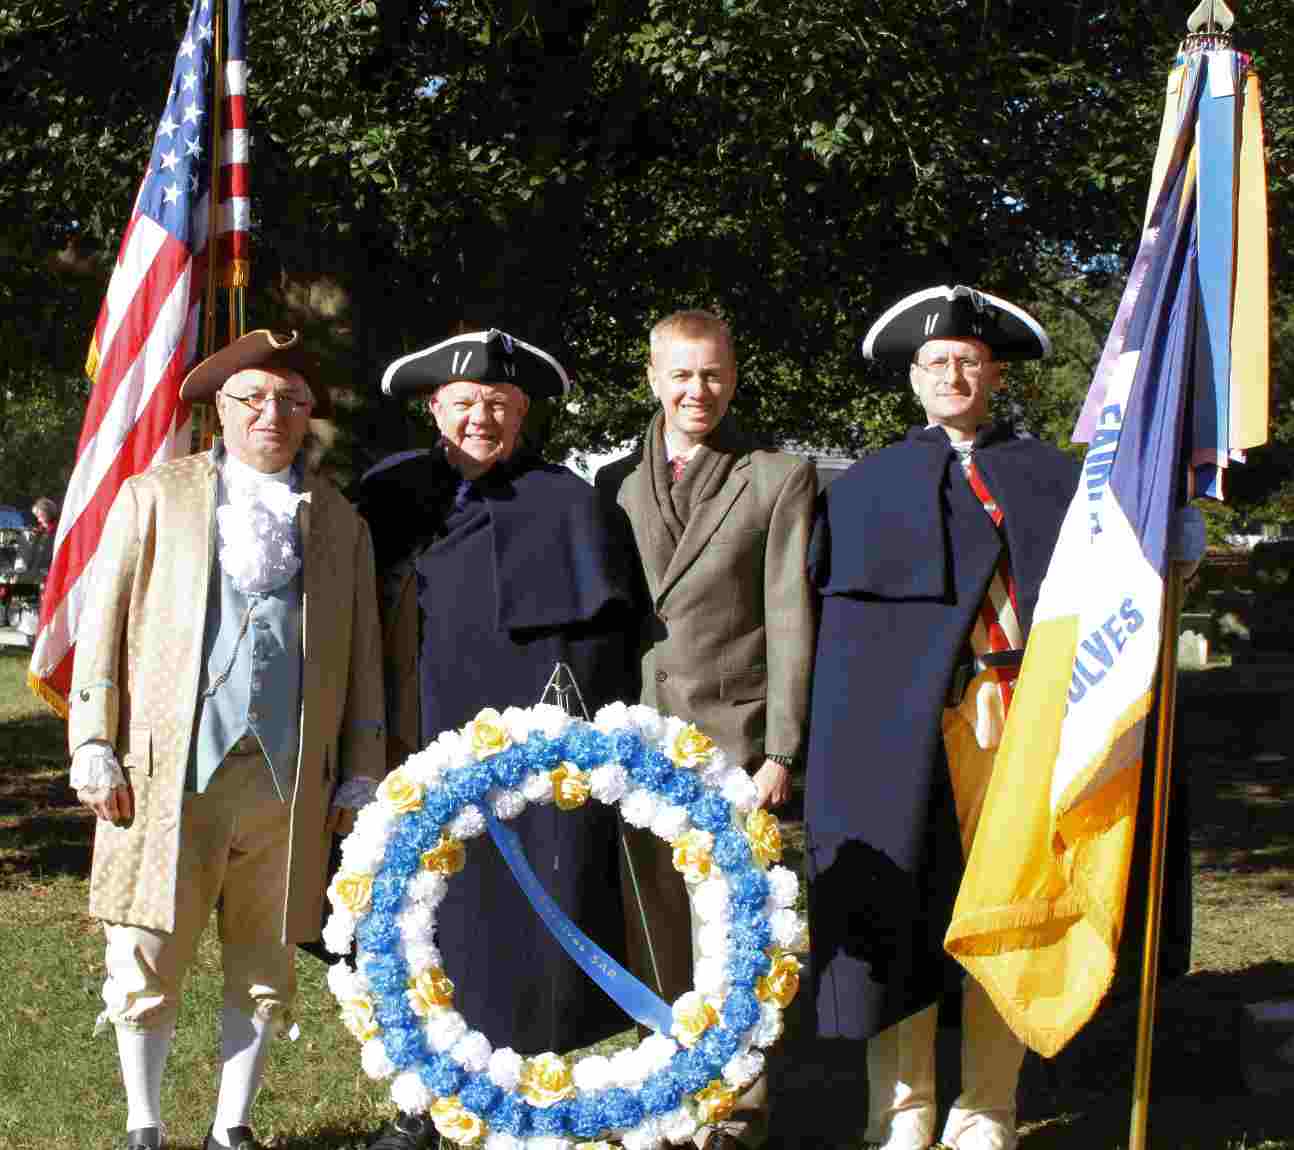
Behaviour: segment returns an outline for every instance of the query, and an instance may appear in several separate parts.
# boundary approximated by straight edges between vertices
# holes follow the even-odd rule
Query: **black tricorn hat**
[[[240,371],[253,368],[290,370],[302,375],[315,398],[310,414],[314,418],[328,418],[331,414],[331,402],[326,384],[321,377],[317,360],[304,347],[299,332],[275,332],[268,329],[257,329],[224,346],[193,367],[185,377],[180,386],[180,398],[192,401],[210,400],[228,378]]]
[[[396,360],[387,367],[381,381],[382,391],[393,396],[428,393],[451,381],[472,381],[513,384],[532,398],[553,398],[566,394],[571,386],[569,376],[559,362],[547,352],[497,329],[460,334]]]
[[[910,294],[890,307],[872,326],[862,342],[862,352],[865,358],[898,363],[911,363],[921,346],[930,339],[977,339],[990,348],[996,360],[1017,360],[1043,358],[1051,352],[1051,343],[1043,327],[1021,308],[996,296],[962,285],[950,286],[942,285]]]

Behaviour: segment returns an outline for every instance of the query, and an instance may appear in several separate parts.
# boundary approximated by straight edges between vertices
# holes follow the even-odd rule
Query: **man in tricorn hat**
[[[484,708],[530,707],[539,701],[558,664],[566,664],[590,716],[607,701],[637,699],[632,650],[642,608],[628,538],[590,486],[568,469],[545,464],[521,436],[531,402],[559,400],[571,386],[566,371],[549,353],[495,329],[462,334],[397,360],[384,372],[383,391],[424,401],[441,434],[434,448],[395,455],[374,467],[359,484],[359,508],[373,530],[381,590],[391,764],[395,765],[444,731],[460,727]],[[628,1026],[628,1021],[571,961],[531,907],[499,854],[487,839],[472,855],[438,910],[438,944],[458,1009],[496,1045],[528,1054],[571,1049]],[[574,817],[534,803],[509,824],[520,836],[528,861],[565,912],[606,949],[623,934],[614,815],[599,805]],[[374,1143],[375,1150],[411,1150],[432,1145],[436,1132],[427,1116],[404,1113]]]
[[[888,1150],[924,1150],[935,1141],[934,1049],[938,998],[957,985],[958,969],[944,954],[942,942],[977,821],[1041,582],[1077,481],[1077,464],[1055,448],[990,421],[990,399],[1001,385],[1002,361],[1040,358],[1051,350],[1045,331],[1022,309],[987,293],[959,286],[927,288],[896,303],[873,326],[862,345],[865,356],[904,367],[927,422],[905,439],[859,461],[825,493],[811,552],[811,574],[823,604],[811,713],[806,804],[816,1000],[821,1034],[868,1041],[868,1139]],[[1024,1050],[977,982],[964,980],[962,1086],[943,1131],[942,1143],[960,1150],[1008,1150],[1016,1144],[1015,1091]]]
[[[213,908],[217,908],[224,972],[219,1093],[205,1147],[256,1148],[248,1120],[270,1040],[287,1020],[295,992],[294,944],[319,937],[330,836],[342,811],[369,798],[385,770],[380,638],[370,537],[365,524],[305,456],[311,421],[329,415],[328,395],[296,336],[256,330],[195,366],[180,386],[182,399],[214,401],[224,435],[212,450],[155,467],[124,482],[105,523],[76,649],[69,719],[73,787],[97,816],[89,911],[104,922],[107,941],[103,1022],[114,1024],[128,1105],[126,1150],[163,1146],[160,1088],[186,970]]]

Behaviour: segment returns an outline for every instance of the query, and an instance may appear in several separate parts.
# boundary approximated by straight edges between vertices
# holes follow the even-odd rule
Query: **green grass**
[[[26,653],[0,650],[0,968],[6,993],[0,1011],[0,1147],[4,1150],[90,1150],[121,1146],[124,1108],[111,1032],[92,1037],[101,983],[101,928],[84,912],[92,820],[67,789],[62,724],[45,714],[25,689]],[[1156,1150],[1294,1150],[1294,1122],[1288,1097],[1247,1093],[1244,1068],[1274,1050],[1272,1039],[1247,1027],[1242,1004],[1294,994],[1294,787],[1289,766],[1201,758],[1191,764],[1196,778],[1196,946],[1193,973],[1163,988],[1156,1037],[1149,1143]],[[359,1069],[356,1044],[339,1024],[317,960],[300,956],[299,1041],[277,1043],[253,1117],[261,1138],[280,1149],[357,1150],[390,1111],[383,1087],[368,1081]],[[1022,1150],[1116,1150],[1127,1145],[1136,1007],[1130,1002],[1111,1005],[1053,1062],[1027,1059],[1021,1089]],[[810,997],[807,984],[788,1018],[788,1035],[772,1059],[775,1133],[784,1147],[858,1146],[854,1131],[866,1095],[859,1047],[810,1041],[804,1011]],[[218,949],[209,931],[192,972],[163,1094],[172,1146],[196,1150],[210,1120],[216,1088],[220,983]],[[942,1053],[956,1057],[955,1035],[941,1031]],[[794,848],[801,840],[793,823],[787,837]]]

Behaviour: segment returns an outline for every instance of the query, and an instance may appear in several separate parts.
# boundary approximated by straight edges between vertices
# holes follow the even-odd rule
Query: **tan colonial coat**
[[[127,828],[98,821],[91,878],[90,913],[104,920],[169,931],[174,925],[175,876],[184,780],[196,710],[208,585],[215,569],[215,519],[217,468],[210,452],[159,466],[127,481],[112,506],[93,565],[85,622],[77,641],[69,714],[70,748],[95,738],[114,744],[134,793],[135,818]],[[282,924],[282,941],[292,943],[318,938],[330,841],[324,823],[337,782],[357,774],[381,779],[386,770],[380,638],[371,541],[367,527],[335,488],[321,476],[308,473],[298,518],[303,546],[303,663],[299,761],[292,810],[289,875]]]

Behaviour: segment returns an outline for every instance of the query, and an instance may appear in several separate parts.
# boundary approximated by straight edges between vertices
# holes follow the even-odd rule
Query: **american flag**
[[[212,140],[211,75],[214,33],[212,0],[194,0],[149,158],[94,331],[85,371],[93,384],[59,524],[28,678],[30,687],[54,709],[65,715],[79,618],[84,606],[91,564],[106,516],[124,480],[152,465],[188,452],[190,440],[189,405],[179,400],[179,384],[196,358],[200,303],[208,272],[209,193]],[[217,258],[226,261],[218,277],[223,284],[243,284],[247,277],[247,135],[244,108],[245,70],[242,0],[229,0],[226,15],[229,93],[225,100]]]

